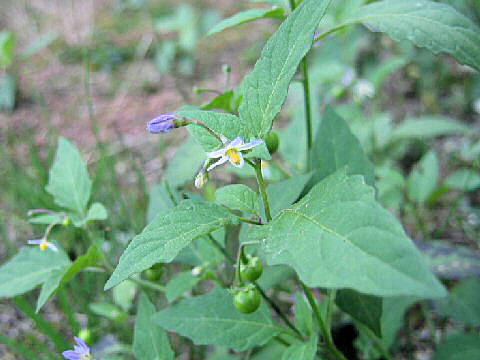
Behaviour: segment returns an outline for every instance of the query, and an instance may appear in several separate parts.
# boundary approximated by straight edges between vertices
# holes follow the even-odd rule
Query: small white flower
[[[375,94],[375,90],[374,86],[370,81],[362,79],[360,79],[355,85],[353,91],[354,97],[360,101],[361,101],[367,98],[372,98]]]
[[[207,172],[202,169],[196,176],[194,184],[197,189],[201,189],[208,181],[208,172]]]
[[[197,267],[192,268],[191,272],[192,276],[197,277],[202,273],[203,269],[201,266],[197,266]]]
[[[55,244],[52,243],[43,238],[43,239],[32,240],[28,240],[28,244],[33,245],[39,245],[41,251],[46,251],[48,247],[49,248],[54,251],[58,253],[58,249]]]
[[[215,159],[220,158],[220,159],[208,167],[207,171],[211,170],[217,166],[222,164],[228,161],[234,166],[239,168],[243,167],[244,163],[243,155],[241,151],[249,150],[263,143],[263,140],[255,140],[248,143],[244,144],[241,137],[237,137],[231,142],[226,144],[225,147],[219,150],[207,153],[207,157]]]

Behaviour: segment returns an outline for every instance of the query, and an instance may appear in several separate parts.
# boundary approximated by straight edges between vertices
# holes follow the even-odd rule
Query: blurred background
[[[27,223],[26,211],[35,208],[55,208],[52,197],[44,191],[59,135],[75,142],[87,161],[94,184],[92,198],[106,205],[110,219],[97,230],[104,232],[112,259],[119,255],[133,235],[141,231],[160,205],[155,203],[156,185],[167,178],[173,187],[194,192],[193,179],[203,160],[203,154],[183,129],[162,138],[145,132],[146,121],[160,114],[171,113],[183,105],[206,106],[219,95],[235,88],[256,61],[265,42],[278,26],[279,20],[266,19],[207,37],[207,32],[221,20],[243,10],[274,5],[287,8],[285,1],[169,0],[0,0],[0,263],[4,263],[21,246],[41,232],[41,227]],[[399,217],[411,237],[428,257],[434,271],[448,283],[480,276],[480,74],[445,55],[437,56],[406,43],[396,43],[384,35],[356,25],[318,43],[309,54],[315,123],[319,123],[325,106],[330,105],[346,119],[376,168],[376,184],[379,201]],[[302,84],[293,82],[283,111],[276,122],[275,129],[280,134],[280,150],[270,165],[270,182],[304,170],[304,147],[298,143],[304,138]],[[13,339],[23,342],[35,350],[51,346],[31,322],[7,300],[0,300],[0,343]],[[322,22],[321,29],[337,22],[362,1],[337,1]],[[415,334],[416,343],[407,345],[417,359],[432,349],[421,344],[426,325],[414,319],[405,326]],[[480,25],[480,5],[474,0],[444,0]],[[216,184],[245,178],[249,173],[230,170],[216,173],[204,192],[211,195]],[[54,300],[43,309],[45,319],[61,328],[65,317]],[[80,303],[100,294],[103,284],[99,282],[76,301]],[[15,355],[5,346],[0,344],[0,359],[14,359]],[[439,326],[451,326],[440,310],[435,316]],[[73,229],[65,229],[63,235],[71,241],[78,236]],[[97,336],[121,325],[100,326]],[[224,106],[216,104],[206,108],[224,110]]]

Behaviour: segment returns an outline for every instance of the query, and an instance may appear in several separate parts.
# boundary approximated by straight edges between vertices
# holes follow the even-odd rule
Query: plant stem
[[[301,63],[303,75],[304,101],[305,114],[306,126],[306,172],[310,171],[310,151],[313,143],[312,124],[311,106],[310,95],[309,77],[307,55],[302,59]]]
[[[263,204],[264,206],[267,219],[268,222],[272,220],[269,203],[265,184],[261,170],[261,164],[260,160],[259,160],[253,162],[249,161],[246,161],[254,168],[256,175],[257,181],[262,198]]]
[[[160,285],[157,284],[151,281],[147,280],[133,278],[129,278],[129,280],[143,287],[158,291],[163,292],[167,291],[166,290],[164,286]]]
[[[328,292],[328,303],[326,317],[326,326],[329,330],[331,328],[333,312],[333,306],[335,301],[336,293],[336,289],[329,289]]]
[[[333,342],[330,331],[326,326],[323,320],[319,309],[316,303],[312,293],[310,289],[301,281],[301,285],[309,303],[313,311],[323,337],[328,349],[335,358],[341,360],[347,360],[343,354],[338,350]]]

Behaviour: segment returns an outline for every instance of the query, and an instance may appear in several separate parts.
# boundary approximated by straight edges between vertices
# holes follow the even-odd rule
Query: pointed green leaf
[[[43,283],[38,299],[37,298],[36,312],[38,312],[41,308],[48,300],[58,287],[62,278],[69,267],[68,265],[59,269],[52,271],[47,280]]]
[[[133,351],[134,354],[137,359],[148,360],[171,360],[175,359],[175,355],[170,346],[166,332],[157,326],[152,321],[152,317],[155,312],[155,308],[146,295],[142,293],[139,300],[138,309],[134,332]]]
[[[49,181],[46,187],[46,191],[53,195],[55,203],[60,206],[74,211],[81,215],[85,214],[87,204],[90,197],[92,183],[89,178],[85,162],[76,147],[64,138],[60,138],[54,162],[49,173]]]
[[[54,223],[61,223],[64,217],[62,214],[59,214],[55,213],[53,214],[43,214],[34,216],[28,219],[28,222],[32,224],[44,224],[46,225]]]
[[[453,334],[447,337],[438,347],[434,355],[432,360],[474,360],[480,358],[480,336],[477,334],[465,334],[459,333],[457,334]]]
[[[152,221],[139,235],[135,236],[121,257],[115,270],[105,286],[106,290],[114,286],[134,274],[150,268],[154,264],[160,262],[171,262],[183,248],[187,246],[195,239],[218,229],[227,224],[237,224],[237,218],[226,209],[216,204],[202,202],[190,200],[186,200],[170,211],[156,216]]]
[[[246,122],[253,137],[262,138],[271,130],[273,120],[280,110],[285,100],[290,82],[295,73],[300,62],[312,45],[314,33],[331,0],[304,0],[282,24],[267,42],[262,51],[261,55],[252,72],[245,77],[241,85],[243,97],[239,110],[241,119]]]
[[[215,194],[216,201],[221,204],[231,209],[236,210],[248,212],[255,212],[256,210],[258,199],[258,194],[252,190],[248,186],[241,184],[236,184],[232,185],[228,185],[218,189]]]
[[[288,347],[283,354],[281,360],[314,360],[317,349],[317,345],[318,337],[316,336],[312,336],[307,343],[301,342],[295,343]]]
[[[57,253],[49,249],[43,252],[36,246],[22,247],[19,252],[12,258],[0,267],[0,297],[12,297],[16,295],[22,294],[47,281],[52,275],[56,271],[68,266],[70,262],[67,256],[60,250]]]
[[[418,163],[409,176],[407,180],[407,190],[409,198],[421,204],[425,203],[436,188],[439,175],[439,163],[435,152],[431,150],[423,156],[419,163]]]
[[[305,284],[311,287],[338,288],[351,288],[364,293],[382,296],[407,295],[415,295],[419,297],[441,297],[446,293],[443,287],[428,269],[422,256],[404,232],[398,221],[375,201],[374,189],[366,184],[361,176],[347,176],[344,171],[339,171],[320,182],[301,200],[291,208],[283,210],[268,226],[267,236],[260,242],[269,265],[284,264],[291,266]]]
[[[335,300],[338,307],[345,312],[371,329],[376,335],[380,337],[382,336],[381,329],[382,305],[382,298],[375,296],[363,294],[350,289],[342,289],[337,292]]]
[[[88,210],[86,218],[86,221],[99,220],[103,220],[107,219],[108,215],[106,208],[101,203],[97,202],[96,202],[92,204]]]
[[[204,345],[211,344],[227,346],[237,351],[241,351],[264,344],[274,336],[284,331],[279,327],[273,324],[270,313],[266,305],[262,304],[258,310],[248,315],[242,314],[235,309],[232,300],[232,294],[225,290],[217,287],[208,294],[186,299],[155,314],[152,321],[169,331],[178,333],[189,338],[197,345]]]
[[[439,300],[436,305],[437,311],[441,315],[453,318],[456,321],[462,324],[476,326],[480,325],[480,280],[477,278],[470,278],[461,282],[454,287],[447,298]]]
[[[267,188],[267,193],[270,205],[271,215],[274,216],[280,212],[283,209],[289,206],[297,200],[308,182],[311,179],[312,175],[310,172],[310,174],[298,175],[282,181],[268,185]],[[263,208],[263,202],[262,205]]]
[[[174,277],[167,283],[166,288],[165,294],[169,302],[173,302],[181,296],[186,292],[192,289],[201,279],[197,276],[193,276],[191,271],[185,271],[179,273]]]
[[[211,35],[242,24],[252,22],[258,20],[267,18],[282,19],[284,18],[284,10],[280,8],[264,8],[260,9],[252,9],[238,13],[228,18],[223,20],[219,23],[214,26],[207,34],[207,37]]]
[[[357,138],[351,132],[347,124],[331,107],[327,107],[317,133],[318,134],[311,151],[311,168],[316,171],[311,182],[313,184],[342,168],[347,167],[347,173],[353,175],[363,175],[368,185],[373,185],[374,181],[374,169],[372,164],[366,156]]]
[[[362,23],[372,30],[384,32],[397,41],[409,40],[419,47],[424,47],[436,54],[444,52],[454,56],[459,62],[480,70],[480,28],[471,20],[448,5],[437,2],[422,0],[385,0],[364,6],[352,14],[352,18],[345,20],[345,24],[356,23]]]

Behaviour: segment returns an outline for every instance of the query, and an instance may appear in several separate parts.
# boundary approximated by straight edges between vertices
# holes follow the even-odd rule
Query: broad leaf
[[[295,73],[300,62],[312,45],[314,33],[327,8],[331,1],[327,0],[305,0],[283,23],[267,42],[262,51],[261,55],[252,72],[245,77],[241,85],[243,97],[239,110],[241,119],[245,121],[253,136],[257,138],[262,138],[272,129],[272,121],[281,109],[282,105],[285,100],[290,82]]]
[[[318,337],[316,336],[312,336],[307,343],[301,342],[295,343],[288,347],[283,354],[281,360],[314,360],[317,349],[317,345]]]
[[[423,116],[425,117],[411,118],[404,121],[394,129],[391,135],[392,139],[396,140],[411,139],[422,139],[448,135],[460,135],[467,134],[471,129],[466,125],[458,121],[448,118],[440,116]]]
[[[220,228],[227,224],[237,224],[237,218],[226,209],[216,204],[202,202],[190,200],[186,200],[170,211],[157,216],[144,229],[139,235],[135,236],[121,257],[114,272],[106,284],[104,289],[109,289],[133,274],[150,268],[154,264],[160,262],[168,263],[172,261],[182,249],[189,245],[194,239],[207,234]]]
[[[407,191],[409,198],[421,204],[425,203],[436,188],[439,175],[439,165],[437,157],[434,151],[432,150],[423,156],[420,161],[412,171],[407,180]]]
[[[166,288],[165,294],[169,302],[173,302],[181,296],[186,292],[190,290],[199,282],[200,278],[197,276],[193,276],[191,271],[185,271],[179,273],[174,277],[167,283]]]
[[[133,353],[137,359],[148,360],[171,360],[175,359],[175,355],[170,346],[166,332],[152,323],[152,317],[155,312],[155,308],[146,295],[142,293],[139,300],[137,316],[135,324],[133,346]]]
[[[365,325],[373,331],[377,336],[381,337],[382,335],[381,323],[382,311],[382,298],[375,296],[362,294],[350,289],[343,289],[338,291],[335,300],[340,309]]]
[[[311,151],[311,168],[316,171],[311,182],[313,184],[342,168],[347,167],[347,173],[353,175],[363,175],[366,181],[369,185],[373,185],[374,181],[374,171],[373,166],[364,153],[362,148],[358,140],[351,132],[347,124],[331,107],[327,107],[326,111],[317,132],[317,137]]]
[[[98,252],[96,245],[91,245],[86,254],[79,257],[72,263],[69,263],[53,271],[47,281],[43,285],[39,296],[37,300],[37,306],[36,311],[38,312],[42,306],[46,303],[52,294],[60,287],[74,278],[79,273],[88,267],[97,265],[101,260],[103,255]]]
[[[152,321],[169,331],[178,333],[189,338],[197,345],[203,345],[212,344],[226,346],[232,348],[236,351],[243,351],[247,349],[265,344],[270,339],[284,330],[273,323],[267,306],[263,303],[257,311],[247,315],[239,313],[235,308],[232,301],[232,295],[226,290],[217,287],[208,294],[186,299],[155,314]]]
[[[407,295],[415,295],[419,297],[440,297],[445,295],[445,290],[428,269],[421,255],[404,232],[400,224],[390,213],[379,206],[374,197],[374,189],[365,184],[361,176],[347,176],[344,171],[339,171],[320,182],[301,200],[291,208],[283,210],[267,227],[268,232],[263,232],[265,236],[260,243],[269,265],[284,264],[291,266],[297,273],[300,279],[310,287],[339,288],[351,288],[363,293],[382,296]]]
[[[474,360],[480,358],[480,336],[477,334],[464,334],[460,333],[458,334],[453,334],[447,337],[438,347],[432,359],[433,360]]]
[[[461,169],[456,171],[447,178],[444,183],[444,186],[462,191],[473,191],[480,188],[480,172],[469,169]]]
[[[267,193],[269,201],[271,214],[273,217],[277,214],[283,209],[289,206],[297,200],[308,182],[312,176],[311,172],[310,174],[299,175],[290,178],[267,186]],[[263,208],[263,202],[262,205]]]
[[[54,162],[49,173],[49,181],[46,189],[54,198],[55,203],[60,206],[74,211],[81,215],[85,215],[86,207],[90,196],[92,183],[89,178],[86,165],[82,157],[77,148],[64,138],[60,138]]]
[[[255,212],[257,207],[258,198],[258,194],[252,190],[248,186],[241,184],[235,184],[233,185],[228,185],[218,189],[215,194],[216,201],[221,204],[229,208],[234,210],[238,210],[248,212]]]
[[[229,91],[220,95],[215,98],[210,102],[202,106],[201,109],[206,111],[209,110],[223,110],[229,113],[233,113],[235,108],[234,97],[234,93],[233,91]]]
[[[112,290],[112,296],[114,304],[119,306],[123,311],[128,312],[132,306],[137,290],[137,284],[130,280],[126,280],[115,286]]]
[[[22,294],[49,280],[51,276],[55,276],[55,271],[62,269],[70,264],[68,257],[60,250],[57,253],[49,249],[43,253],[37,246],[22,247],[19,252],[12,258],[0,267],[0,297],[12,297],[16,295]]]
[[[480,325],[480,280],[477,278],[469,278],[456,285],[450,292],[448,298],[439,300],[436,305],[438,313],[444,316],[453,318],[456,321],[462,324],[476,326]]]
[[[172,187],[175,187],[183,185],[187,182],[193,182],[194,179],[206,158],[205,154],[201,146],[192,138],[191,137],[178,148],[173,157],[169,162],[164,176]]]
[[[284,19],[284,10],[280,8],[265,8],[261,9],[252,9],[238,13],[228,18],[223,20],[219,23],[214,26],[207,34],[207,36],[211,35],[242,24],[252,22],[261,19],[269,18],[280,19]]]
[[[345,20],[344,24],[363,23],[371,30],[384,32],[397,41],[409,40],[419,47],[424,47],[436,54],[444,52],[454,56],[459,62],[480,70],[480,28],[471,20],[448,5],[436,2],[423,0],[385,0],[363,6],[353,14],[352,18]]]

